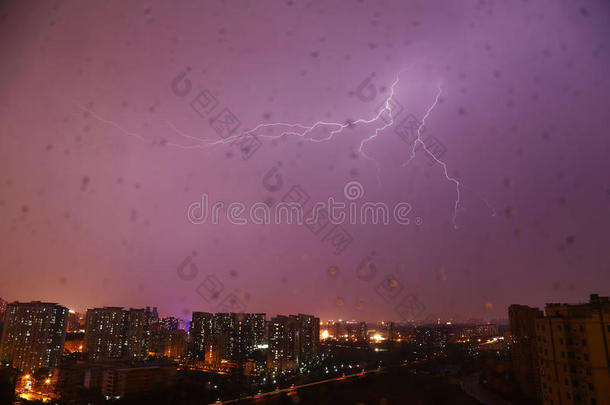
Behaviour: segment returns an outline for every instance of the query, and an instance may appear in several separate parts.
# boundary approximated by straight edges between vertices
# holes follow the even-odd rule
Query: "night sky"
[[[235,310],[270,314],[303,312],[329,319],[375,320],[507,318],[507,305],[587,301],[589,293],[610,294],[610,4],[606,1],[252,1],[0,2],[0,298],[57,302],[76,310],[105,305],[132,307],[157,306],[161,314],[189,318],[191,311]],[[189,222],[186,209],[205,195],[213,202],[275,205],[296,189],[308,194],[308,207],[330,198],[349,203],[344,188],[351,181],[364,193],[357,202],[409,203],[409,224],[344,224],[351,242],[340,251],[332,242],[333,224],[314,230],[299,224],[235,225],[222,216],[219,224]],[[408,117],[419,119],[421,139],[439,151],[439,163],[399,128]],[[251,129],[249,140],[261,142],[250,148],[240,148],[241,135]],[[391,99],[393,115],[377,113]],[[228,114],[233,132],[217,123]]]

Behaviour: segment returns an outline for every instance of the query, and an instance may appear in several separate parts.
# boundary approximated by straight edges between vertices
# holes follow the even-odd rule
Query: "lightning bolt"
[[[77,104],[78,108],[85,112],[97,120],[118,130],[122,133],[129,136],[134,138],[144,143],[152,145],[155,143],[153,141],[135,132],[129,130],[125,128],[118,123],[114,121],[105,118],[101,116],[92,110],[80,104],[75,100],[67,100],[76,104]],[[183,149],[190,149],[191,147],[169,142],[166,145]],[[182,136],[189,137],[194,139],[201,140],[199,138],[195,138],[185,134],[180,133]],[[177,131],[177,128],[173,128]]]
[[[370,160],[374,161],[376,165],[377,169],[377,176],[379,184],[381,183],[380,176],[380,168],[379,163],[375,160],[369,157],[364,151],[364,146],[369,142],[378,137],[381,132],[394,124],[394,120],[392,108],[390,103],[394,96],[394,90],[399,81],[400,76],[405,70],[401,70],[397,75],[395,80],[392,84],[390,88],[390,95],[385,99],[384,108],[380,112],[375,118],[375,120],[380,118],[384,111],[387,111],[390,119],[384,126],[375,129],[374,133],[368,137],[364,138],[361,142],[358,149],[361,155]]]
[[[380,132],[389,127],[394,123],[392,113],[391,101],[394,96],[394,90],[399,81],[400,74],[405,70],[401,70],[398,74],[391,87],[390,95],[385,100],[384,107],[374,117],[367,119],[363,118],[345,123],[334,122],[318,121],[311,125],[305,125],[297,123],[287,123],[283,122],[267,123],[262,123],[251,129],[228,137],[208,142],[199,138],[188,136],[189,138],[201,141],[199,147],[210,147],[219,145],[232,143],[243,136],[252,134],[263,128],[276,127],[287,127],[291,129],[297,128],[302,131],[284,131],[277,135],[259,134],[256,137],[263,138],[277,139],[287,135],[295,135],[304,138],[318,128],[323,127],[333,128],[326,137],[320,138],[306,138],[306,140],[313,142],[326,142],[331,140],[345,129],[360,124],[371,124],[377,122],[385,112],[389,112],[390,122],[380,127],[376,128],[374,134],[364,139],[360,144],[358,151],[364,157],[370,160],[374,160],[363,151],[364,145],[378,136]],[[170,126],[176,130],[175,126],[169,122],[165,122]]]
[[[437,92],[433,102],[427,110],[422,118],[421,122],[417,129],[417,137],[412,148],[409,160],[402,165],[403,167],[409,164],[415,156],[418,145],[421,145],[422,148],[435,162],[440,164],[443,170],[445,178],[450,182],[455,184],[456,192],[456,198],[454,202],[454,212],[452,220],[454,229],[458,229],[456,220],[457,216],[457,212],[461,201],[461,191],[460,189],[462,186],[459,180],[449,175],[447,164],[436,156],[431,152],[421,138],[421,132],[425,125],[427,119],[438,104],[442,91],[440,84],[439,83]]]
[[[364,125],[376,123],[382,118],[383,114],[387,113],[389,120],[384,125],[376,127],[373,133],[363,139],[359,144],[358,153],[366,159],[375,162],[377,169],[377,177],[380,184],[380,163],[365,152],[366,145],[375,139],[386,129],[394,125],[394,117],[391,103],[395,94],[395,88],[399,84],[401,75],[406,69],[398,72],[390,88],[390,94],[385,100],[383,107],[376,115],[369,119],[362,118],[344,123],[334,122],[318,121],[310,125],[295,123],[278,122],[272,123],[262,123],[251,129],[228,137],[215,140],[191,136],[179,130],[175,125],[168,121],[165,122],[173,131],[184,138],[196,141],[194,145],[185,145],[167,142],[165,145],[182,149],[203,149],[221,145],[230,144],[242,137],[255,133],[264,128],[280,127],[285,129],[279,134],[256,134],[258,138],[277,139],[287,135],[300,137],[312,142],[328,142],[345,129],[360,124]],[[426,111],[417,130],[417,137],[413,145],[409,160],[402,165],[403,167],[409,164],[415,156],[418,145],[437,163],[441,166],[447,181],[455,184],[456,196],[452,221],[455,229],[459,228],[457,224],[457,214],[461,201],[461,189],[466,187],[459,180],[451,176],[446,163],[431,152],[421,138],[421,133],[428,118],[437,105],[442,94],[442,90],[439,83],[437,93],[432,104]],[[88,113],[97,120],[113,127],[125,134],[146,143],[153,144],[152,141],[132,131],[127,130],[117,123],[102,117],[91,110],[79,105],[80,109]],[[324,128],[329,130],[328,135],[322,138],[308,137],[314,130]]]
[[[267,123],[262,123],[247,131],[221,139],[213,141],[207,141],[187,135],[178,130],[172,123],[166,121],[166,124],[179,134],[192,139],[196,139],[201,142],[193,147],[205,148],[220,145],[232,143],[241,137],[255,133],[262,128],[279,127],[286,127],[292,129],[276,135],[261,134],[255,135],[260,138],[278,139],[286,135],[294,135],[305,139],[312,142],[327,142],[331,140],[345,129],[360,124],[369,124],[376,123],[386,111],[389,116],[389,121],[384,125],[376,128],[373,134],[363,139],[359,144],[358,151],[360,155],[376,164],[378,182],[381,183],[380,176],[380,167],[379,162],[367,154],[364,149],[367,143],[378,137],[381,132],[394,124],[394,120],[391,102],[394,96],[395,88],[398,84],[400,80],[400,76],[406,69],[400,70],[390,88],[390,95],[385,99],[384,106],[375,116],[369,119],[362,118],[344,123],[334,122],[318,121],[311,125],[305,125],[297,123],[287,123],[283,122]],[[307,138],[307,136],[320,127],[324,127],[331,129],[327,136],[320,138],[311,137]]]

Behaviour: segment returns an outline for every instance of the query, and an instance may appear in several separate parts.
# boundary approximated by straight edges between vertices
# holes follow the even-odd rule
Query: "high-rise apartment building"
[[[243,314],[239,317],[240,321],[238,322],[237,314],[227,313],[216,313],[213,317],[213,333],[215,337],[214,343],[217,343],[215,347],[218,351],[221,358],[226,359],[236,360],[244,354],[241,352],[242,346],[238,345],[242,340],[244,332],[241,321]]]
[[[172,344],[172,337],[175,332],[183,332],[186,334],[185,330],[179,331],[179,319],[172,317],[163,318],[159,319],[155,319],[153,314],[152,322],[150,328],[150,338],[149,351],[156,355],[161,355],[165,356],[167,351],[167,346]],[[170,350],[174,358],[175,356],[175,350]],[[186,355],[185,353],[181,353],[180,356]]]
[[[91,360],[119,359],[131,358],[135,360],[144,359],[148,353],[150,341],[150,334],[151,312],[143,309],[135,309],[125,310],[121,307],[106,307],[87,310],[85,333],[85,349]]]
[[[265,336],[265,314],[237,313],[220,313],[214,314],[194,311],[190,327],[191,345],[191,353],[200,358],[204,358],[204,353],[213,352],[215,358],[221,357],[226,359],[238,361],[248,359],[256,347],[264,342]]]
[[[214,332],[214,314],[206,312],[193,312],[189,330],[190,339],[189,350],[192,357],[197,358],[203,358],[204,354],[208,350],[205,346],[211,344],[211,340]]]
[[[320,327],[320,319],[313,316],[302,314],[285,316],[279,315],[271,319],[269,326],[269,334],[268,369],[275,371],[296,370],[308,367],[316,360],[319,349]]]
[[[229,359],[241,361],[249,358],[258,345],[264,341],[265,325],[266,314],[242,313],[230,313],[231,327],[227,334],[227,358]]]
[[[543,313],[538,308],[534,308],[523,305],[511,305],[509,308],[509,319],[512,338],[511,347],[511,352],[514,375],[521,395],[526,398],[535,399],[540,399],[540,387],[536,338],[536,319],[542,317]]]
[[[299,364],[300,341],[299,338],[299,324],[296,318],[292,316],[288,316],[278,315],[270,320],[269,327],[269,334],[268,338],[269,342],[267,367],[270,371],[277,372],[297,369]]]
[[[606,405],[610,404],[610,301],[608,297],[602,297],[592,294],[589,303],[579,304],[546,304],[544,317],[536,318],[536,335],[541,383],[542,401],[544,405],[560,405],[579,404]]]
[[[42,367],[58,367],[63,353],[66,334],[66,322],[68,309],[55,303],[46,303],[36,301],[27,303],[12,302],[6,306],[5,323],[0,341],[0,360],[8,361],[16,368],[23,372],[33,372]]]
[[[125,357],[127,352],[127,325],[128,323],[126,311],[121,307],[106,307],[98,308],[88,309],[86,315],[85,338],[85,351],[91,360],[121,359]]]
[[[254,344],[256,346],[262,345],[266,343],[266,313],[257,313],[251,314],[252,320],[252,324]]]
[[[298,323],[299,339],[299,365],[298,363],[299,368],[310,366],[317,358],[319,349],[320,329],[320,319],[313,316],[302,314],[298,314],[297,316],[291,315],[291,317],[295,318]]]
[[[161,318],[156,321],[155,323],[162,325],[162,328],[168,331],[176,331],[179,329],[180,321],[178,318],[172,317],[164,317],[166,318]],[[153,318],[154,320],[154,315]]]
[[[183,330],[175,330],[169,332],[165,340],[164,350],[163,355],[170,359],[180,359],[186,355],[188,338],[187,332]]]
[[[143,359],[147,357],[150,347],[151,327],[153,316],[148,307],[146,310],[142,309],[130,309],[127,313],[127,330],[128,352],[129,357],[136,359]]]

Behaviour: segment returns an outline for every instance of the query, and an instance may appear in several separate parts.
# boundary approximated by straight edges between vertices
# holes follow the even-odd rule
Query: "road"
[[[382,369],[377,369],[365,371],[360,373],[337,377],[305,384],[300,385],[292,386],[288,388],[281,389],[277,389],[273,391],[262,393],[225,401],[217,401],[209,405],[230,404],[245,400],[250,400],[263,398],[273,396],[284,393],[288,393],[300,389],[329,383],[331,382],[344,381],[369,374],[382,372]]]

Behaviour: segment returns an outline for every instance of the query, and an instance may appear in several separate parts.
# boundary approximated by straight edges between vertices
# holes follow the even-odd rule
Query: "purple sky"
[[[396,308],[405,299],[418,301],[415,317],[503,319],[511,302],[540,306],[547,302],[584,301],[590,293],[610,294],[610,114],[608,68],[610,61],[610,5],[604,1],[281,1],[186,2],[5,2],[0,5],[0,163],[0,296],[8,300],[50,300],[78,310],[100,305],[159,306],[160,313],[189,317],[192,310],[216,311],[234,295],[247,312],[288,313],[303,312],[336,319],[402,319]],[[186,217],[187,207],[207,193],[212,201],[277,204],[293,185],[301,185],[312,201],[345,200],[343,188],[348,181],[359,181],[366,192],[361,201],[412,204],[411,225],[344,225],[354,241],[337,256],[324,236],[331,226],[314,235],[306,227],[294,225],[191,224]],[[261,147],[247,160],[236,146],[209,144],[221,139],[208,121],[227,107],[241,122],[238,132],[275,122],[312,124],[374,118],[400,71],[393,98],[404,110],[359,153],[361,142],[385,124],[382,120],[347,128],[326,142],[315,142],[337,127],[320,126],[308,136],[282,135],[280,126],[259,128]],[[412,147],[395,133],[398,122],[411,113],[420,120],[435,101],[439,85],[443,94],[426,119],[423,137],[433,136],[447,148],[441,158],[451,176],[463,185],[453,228],[456,185],[446,178],[441,163],[432,165],[422,149],[407,166]],[[204,119],[190,105],[203,89],[215,97],[219,105]],[[196,289],[211,275],[224,288],[214,300],[200,296]],[[183,98],[172,91],[172,81],[188,67],[192,90]],[[191,282],[178,276],[177,268],[193,251],[198,273]],[[274,192],[263,186],[263,177],[276,165],[284,187]],[[356,268],[369,255],[376,272],[370,281],[360,279]],[[388,276],[392,281],[389,296],[377,293]]]

